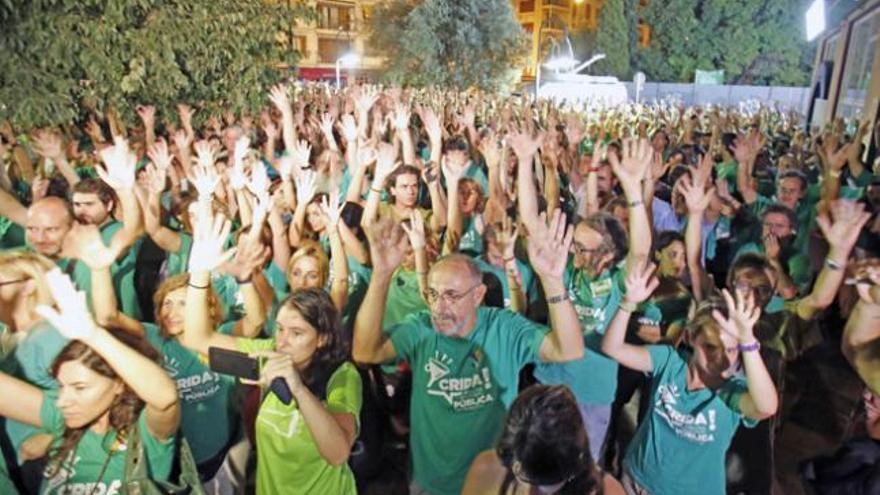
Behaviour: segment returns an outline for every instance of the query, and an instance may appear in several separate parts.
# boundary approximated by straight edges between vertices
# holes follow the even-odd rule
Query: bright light
[[[360,62],[360,58],[358,54],[353,52],[351,52],[344,55],[337,60],[337,63],[343,66],[350,67],[355,65]]]
[[[809,42],[814,39],[826,29],[826,20],[824,0],[815,0],[806,13],[806,37]]]

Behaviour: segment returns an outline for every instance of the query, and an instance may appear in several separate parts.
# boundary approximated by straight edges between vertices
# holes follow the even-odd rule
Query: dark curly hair
[[[326,396],[326,386],[330,377],[337,368],[350,359],[350,337],[343,334],[343,329],[339,313],[327,292],[320,288],[294,290],[279,306],[279,314],[282,309],[292,309],[296,311],[316,330],[318,337],[324,339],[324,344],[317,348],[306,369],[301,374],[303,382],[313,394],[322,399]]]
[[[113,380],[121,380],[118,375],[104,359],[87,345],[75,340],[69,342],[61,351],[52,363],[51,371],[53,376],[57,378],[61,366],[66,362],[77,361],[98,374]],[[109,419],[110,427],[117,432],[117,439],[126,439],[131,428],[136,422],[145,404],[124,381],[123,390],[114,400],[109,409]],[[65,428],[60,445],[51,451],[45,474],[49,477],[56,475],[62,467],[65,460],[76,448],[80,440],[93,423],[76,428]],[[111,328],[107,330],[117,339],[157,363],[160,354],[144,340],[119,329]]]

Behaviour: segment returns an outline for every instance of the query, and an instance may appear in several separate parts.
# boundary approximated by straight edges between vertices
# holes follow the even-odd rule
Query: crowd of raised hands
[[[129,298],[95,280],[148,242],[167,256],[159,279],[188,272],[184,344],[205,354],[217,321],[236,321],[236,336],[255,337],[264,332],[285,293],[299,289],[324,288],[348,325],[353,324],[371,274],[393,274],[404,288],[410,274],[425,309],[431,302],[428,274],[439,256],[460,252],[497,269],[494,303],[545,324],[549,294],[570,293],[577,307],[576,283],[569,280],[570,263],[592,281],[618,265],[624,267],[622,309],[610,323],[601,351],[629,368],[650,373],[653,364],[646,347],[624,343],[630,313],[681,288],[694,305],[717,298],[722,302],[708,314],[741,350],[759,342],[791,359],[810,346],[807,336],[763,335],[756,326],[762,314],[786,308],[806,322],[836,302],[846,326],[841,340],[844,353],[872,392],[880,392],[880,363],[875,358],[880,304],[880,183],[866,157],[870,129],[865,122],[849,133],[841,120],[820,129],[805,129],[797,114],[768,106],[686,106],[670,103],[580,107],[528,97],[355,85],[337,91],[321,84],[273,86],[259,115],[199,115],[199,108],[181,103],[176,115],[160,115],[149,105],[137,107],[138,125],[125,126],[112,111],[60,129],[16,129],[7,122],[0,129],[0,243],[6,250],[24,244],[14,225],[25,228],[29,245],[53,260],[78,259],[93,273],[89,303],[57,269],[46,276],[56,307],[40,307],[39,313],[71,339],[108,347],[99,325],[118,324],[122,317],[98,298]],[[72,198],[78,182],[94,178],[113,191],[113,215],[122,227],[108,242],[86,214],[78,214],[56,250],[35,243],[34,206],[50,197]],[[776,392],[763,363],[747,358],[744,364],[751,393],[741,407],[747,416],[762,420],[777,411]],[[733,261],[744,253],[758,253],[773,270],[767,295],[730,273]],[[635,332],[643,344],[681,344],[686,323],[664,313],[662,321],[640,322]],[[167,403],[156,399],[153,427],[162,436],[173,430]],[[201,287],[221,287],[221,280],[232,286],[217,309]],[[602,232],[591,222],[596,218],[619,225]],[[149,311],[140,303],[144,316],[125,313],[134,320],[149,320]],[[132,387],[141,397],[154,389]],[[598,239],[577,232],[581,224]]]

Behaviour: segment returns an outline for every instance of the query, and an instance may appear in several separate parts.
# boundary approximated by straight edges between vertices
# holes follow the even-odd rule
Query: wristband
[[[627,203],[629,208],[634,208],[640,206],[644,204],[642,200],[634,200],[636,201],[631,201]]]
[[[549,297],[546,300],[546,301],[548,305],[557,304],[568,300],[568,294],[564,292],[563,293],[555,296]]]
[[[517,259],[516,258],[514,255],[514,257],[506,258],[502,258],[502,259],[504,263],[511,262]]]
[[[834,271],[838,271],[843,269],[843,265],[834,260],[830,258],[826,257],[825,261],[824,263],[827,268]]]
[[[210,285],[210,283],[207,285],[203,286],[199,286],[194,284],[190,282],[187,283],[187,285],[191,288],[204,290],[202,289],[208,289]]]
[[[833,178],[838,178],[841,176],[841,172],[838,170],[829,170],[829,175]]]
[[[619,304],[618,310],[621,310],[626,312],[631,313],[635,311],[637,307],[637,304],[633,302],[623,301]]]
[[[382,190],[380,189],[375,188],[371,186],[370,189],[371,191],[382,194]]]
[[[252,281],[252,275],[250,275],[244,279],[241,279],[235,278],[236,283],[241,284],[239,285],[244,284],[251,283]]]
[[[750,344],[739,344],[737,347],[740,353],[747,352],[751,352],[760,350],[761,344],[757,340]]]

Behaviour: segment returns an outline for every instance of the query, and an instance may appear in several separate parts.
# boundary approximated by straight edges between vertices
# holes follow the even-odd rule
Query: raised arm
[[[740,351],[740,356],[745,372],[748,390],[740,399],[739,406],[743,415],[753,420],[763,420],[775,414],[778,408],[778,396],[776,388],[768,372],[758,349],[757,342],[753,329],[760,316],[761,308],[757,307],[750,291],[746,297],[737,291],[736,299],[725,289],[722,293],[728,308],[728,317],[726,318],[717,310],[713,311],[713,316],[725,332],[736,337]]]
[[[381,200],[381,194],[385,187],[386,181],[397,165],[396,160],[396,151],[393,146],[387,143],[379,143],[373,181],[370,187],[366,205],[363,211],[361,225],[368,230],[370,225],[375,222],[378,214],[379,204]]]
[[[38,306],[37,311],[58,329],[68,339],[81,341],[90,347],[107,362],[116,373],[135,393],[146,405],[145,411],[147,426],[150,432],[160,440],[164,440],[174,435],[179,424],[180,410],[176,385],[161,366],[116,339],[108,332],[94,323],[85,301],[85,295],[81,292],[77,292],[71,280],[59,270],[56,269],[46,275],[48,283],[56,302],[57,309],[46,306]]]
[[[122,255],[128,247],[132,245],[138,236],[142,234],[141,215],[134,191],[135,177],[135,169],[137,162],[137,156],[130,150],[126,141],[122,139],[117,139],[113,146],[105,148],[101,151],[101,157],[107,169],[96,167],[96,171],[101,179],[111,187],[115,192],[121,207],[123,227],[114,234],[110,242],[111,250]]]
[[[459,183],[470,164],[469,160],[466,162],[449,156],[444,159],[442,169],[446,179],[447,197],[447,221],[446,240],[444,244],[444,253],[455,252],[458,248],[458,243],[464,233],[462,213],[460,208]]]
[[[517,193],[518,211],[523,223],[529,231],[529,238],[532,239],[532,232],[536,229],[541,229],[538,211],[538,197],[535,184],[533,167],[534,157],[543,139],[542,134],[535,137],[525,133],[516,133],[509,138],[509,144],[518,158],[517,177]]]
[[[601,344],[601,351],[621,364],[636,371],[649,372],[653,371],[653,365],[649,351],[644,346],[626,343],[625,339],[627,327],[632,313],[636,309],[637,305],[649,298],[659,284],[659,280],[653,276],[656,266],[652,262],[634,268],[626,273],[625,284],[626,291],[623,302],[619,306],[606,331]]]
[[[381,218],[366,229],[369,241],[373,269],[368,288],[356,317],[354,328],[352,355],[355,361],[362,363],[383,363],[393,359],[398,355],[392,343],[383,333],[382,324],[387,301],[387,295],[394,272],[401,264],[405,254],[407,239],[402,229],[389,218]]]
[[[826,213],[819,215],[817,222],[830,247],[829,251],[812,291],[809,295],[798,301],[796,308],[798,315],[803,319],[810,319],[818,312],[831,305],[843,281],[850,252],[857,241],[862,228],[870,218],[870,213],[866,212],[863,204],[848,200],[836,200],[831,205],[831,217]]]
[[[348,278],[349,273],[347,256],[343,244],[340,232],[341,220],[341,206],[339,202],[339,191],[335,188],[328,197],[325,197],[321,205],[321,209],[326,218],[326,227],[330,242],[332,269],[333,276],[331,281],[330,296],[338,310],[342,312],[347,304],[349,287]]]
[[[707,287],[704,287],[705,273],[702,263],[702,225],[705,211],[711,199],[712,190],[706,191],[704,185],[693,184],[692,178],[686,175],[680,179],[678,187],[684,197],[688,210],[688,217],[685,235],[686,261],[690,277],[693,294],[697,301],[705,299]]]
[[[543,215],[530,232],[528,251],[530,261],[541,281],[547,300],[551,330],[545,337],[540,348],[540,359],[545,362],[560,362],[580,359],[584,353],[584,346],[579,319],[563,282],[563,276],[573,235],[573,228],[566,226],[566,217],[557,208],[549,225],[545,224]]]
[[[628,229],[628,243],[629,247],[626,259],[626,267],[627,273],[638,265],[640,266],[648,260],[651,248],[651,229],[642,195],[641,182],[650,166],[652,158],[650,142],[645,139],[635,140],[625,139],[622,143],[622,157],[618,158],[615,153],[610,153],[608,158],[613,170],[619,181],[628,203],[629,212]]]
[[[286,150],[291,150],[295,147],[296,140],[293,111],[287,93],[287,87],[280,84],[273,87],[270,91],[270,99],[281,114],[282,128],[282,136]]]
[[[196,205],[193,220],[193,243],[189,260],[189,278],[185,302],[186,312],[184,323],[184,332],[179,341],[186,347],[206,356],[210,347],[219,347],[232,350],[236,349],[235,338],[214,331],[208,303],[208,291],[211,286],[211,271],[216,269],[234,255],[234,250],[224,251],[223,247],[230,230],[230,222],[219,216],[215,218],[210,211],[210,205],[200,202]]]
[[[855,276],[867,281],[857,286],[860,298],[847,321],[842,340],[842,350],[844,355],[867,386],[876,394],[880,393],[880,354],[878,350],[880,346],[880,296],[880,270],[874,267],[869,278],[861,274]]]

